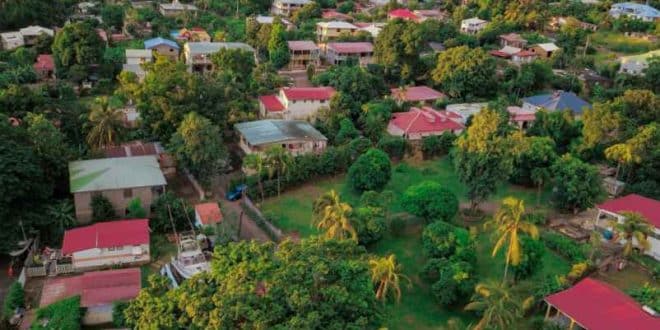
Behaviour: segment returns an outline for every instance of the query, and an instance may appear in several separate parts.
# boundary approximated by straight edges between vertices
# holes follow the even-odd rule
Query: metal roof
[[[69,169],[70,189],[71,193],[111,190],[141,187],[162,186],[167,184],[155,155],[147,156],[97,159],[90,160],[74,161],[69,163]]]
[[[245,43],[239,42],[188,42],[186,45],[190,51],[191,55],[202,54],[209,54],[217,52],[221,49],[242,49],[247,51],[254,52],[254,48],[249,45]]]
[[[543,94],[525,98],[522,100],[535,106],[541,107],[551,111],[559,111],[569,109],[575,113],[580,115],[583,111],[583,108],[591,109],[593,107],[589,103],[583,100],[574,93],[558,90],[553,93],[547,94]]]
[[[290,120],[260,120],[249,122],[239,123],[234,125],[235,129],[242,135],[249,144],[254,145],[261,145],[287,141],[290,140],[312,140],[316,141],[320,140],[324,141],[328,139],[323,135],[310,124],[304,121]]]
[[[151,50],[145,49],[125,49],[125,54],[126,58],[147,58],[151,59],[152,55],[152,54]]]
[[[155,38],[149,39],[144,41],[145,49],[150,49],[158,46],[162,44],[164,44],[168,46],[178,50],[180,48],[178,44],[174,41],[160,37]]]

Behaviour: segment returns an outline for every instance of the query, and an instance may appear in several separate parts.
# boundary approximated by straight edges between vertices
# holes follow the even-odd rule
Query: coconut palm
[[[109,106],[107,97],[100,97],[95,100],[96,105],[89,115],[87,124],[90,128],[87,138],[88,144],[94,149],[98,149],[116,144],[120,140],[121,132],[123,129],[123,113],[115,109],[111,109]]]
[[[631,164],[638,161],[639,157],[635,155],[633,149],[629,144],[625,143],[619,143],[612,146],[604,150],[605,157],[609,160],[615,161],[617,164],[615,179],[618,179],[622,166]]]
[[[499,284],[495,282],[479,283],[475,288],[475,293],[470,302],[463,308],[468,311],[476,311],[481,313],[482,317],[473,329],[478,330],[489,328],[502,329],[508,329],[517,318],[521,317],[523,312],[532,306],[533,301],[533,297],[526,298],[522,303],[519,303],[520,299],[512,294],[509,288],[503,284]]]
[[[626,219],[621,223],[612,220],[612,226],[616,232],[620,233],[619,238],[624,244],[624,248],[623,252],[624,256],[629,256],[632,252],[636,244],[640,250],[645,251],[650,248],[650,243],[647,238],[653,231],[653,228],[645,217],[638,213],[632,212],[623,212],[621,213]]]
[[[291,155],[281,146],[277,145],[269,148],[265,151],[266,158],[265,160],[268,172],[269,178],[271,178],[275,175],[277,175],[277,187],[278,197],[280,197],[281,187],[281,180],[283,176],[287,175],[290,165],[292,161]]]
[[[400,281],[401,279],[405,279],[410,283],[410,279],[401,273],[401,266],[396,262],[394,254],[391,254],[387,257],[373,258],[369,260],[370,273],[373,284],[377,286],[376,293],[376,300],[384,300],[389,292],[393,292],[397,302],[400,301],[401,294]]]
[[[261,203],[264,199],[264,192],[263,187],[262,176],[265,166],[265,160],[263,156],[257,153],[247,155],[244,159],[244,165],[248,168],[256,172],[257,180],[260,191]]]
[[[487,228],[491,226],[495,228],[495,234],[498,238],[492,250],[492,256],[495,257],[498,251],[506,244],[507,244],[503,282],[506,280],[509,264],[515,265],[519,265],[522,255],[522,251],[519,238],[520,233],[528,233],[532,238],[537,239],[539,234],[538,229],[534,224],[525,221],[523,215],[525,210],[524,201],[511,197],[506,197],[493,219],[486,223]]]
[[[357,232],[350,223],[349,216],[352,210],[351,206],[346,203],[341,202],[339,195],[333,189],[320,197],[314,202],[313,209],[313,224],[319,229],[325,231],[326,238],[343,239],[349,238],[357,241]]]

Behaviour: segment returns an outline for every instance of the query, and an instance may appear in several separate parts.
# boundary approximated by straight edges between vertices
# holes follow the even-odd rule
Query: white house
[[[150,248],[149,243],[150,237],[148,219],[138,219],[136,220],[124,220],[101,222],[88,226],[71,229],[65,232],[62,247],[62,256],[71,256],[73,267],[76,271],[97,269],[118,266],[147,264],[150,260]]]
[[[171,17],[180,15],[187,12],[197,12],[198,8],[194,5],[190,4],[183,4],[178,1],[180,0],[173,0],[172,3],[160,3],[159,8],[160,13],[164,16]]]
[[[6,32],[4,33],[0,33],[0,41],[2,45],[2,49],[7,50],[12,50],[19,47],[24,46],[24,38],[20,32]]]
[[[146,73],[142,67],[142,64],[152,62],[152,51],[149,49],[126,49],[125,52],[126,62],[123,66],[123,71],[127,71],[135,73],[138,77],[141,82],[145,78]]]
[[[643,54],[628,56],[624,56],[620,58],[620,67],[619,72],[634,75],[642,75],[644,71],[648,66],[648,60],[653,56],[660,57],[660,50],[655,50]]]
[[[281,88],[278,94],[260,96],[259,100],[260,114],[262,118],[270,118],[292,120],[311,120],[315,118],[320,108],[325,107],[329,107],[329,102],[331,98],[335,93],[335,89],[331,87],[293,87],[291,88]]]
[[[623,223],[626,219],[622,212],[637,212],[647,219],[653,228],[653,233],[647,237],[651,247],[645,253],[660,261],[660,201],[635,194],[631,194],[626,196],[607,201],[598,206],[598,217],[596,221],[596,228],[602,231],[612,231],[609,220],[615,220],[619,223]]]
[[[470,34],[476,34],[483,30],[487,25],[488,21],[480,19],[476,17],[473,18],[465,19],[461,21],[460,31],[463,33]]]
[[[43,34],[50,36],[54,36],[54,30],[50,29],[39,26],[27,26],[29,27],[21,28],[19,31],[23,37],[24,41],[26,45],[32,45],[36,44],[38,37]]]
[[[295,11],[301,8],[306,4],[311,2],[311,0],[275,0],[272,5],[271,9],[271,13],[274,15],[289,16]]]
[[[633,18],[649,22],[652,22],[660,19],[660,11],[655,8],[648,5],[631,2],[625,2],[623,3],[617,3],[613,4],[609,12],[612,17],[617,18],[624,16]]]

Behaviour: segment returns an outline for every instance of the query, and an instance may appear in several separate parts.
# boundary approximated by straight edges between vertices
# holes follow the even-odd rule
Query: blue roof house
[[[159,37],[151,39],[144,41],[145,49],[151,50],[155,52],[159,55],[164,56],[173,60],[177,60],[179,56],[180,46],[174,41],[164,38]]]
[[[587,109],[591,109],[592,105],[580,98],[574,93],[559,90],[549,94],[542,94],[529,97],[523,99],[523,110],[532,111],[537,111],[543,108],[551,112],[556,111],[571,110],[576,118],[581,116],[585,108]]]
[[[623,3],[619,3],[613,4],[609,12],[612,17],[617,18],[625,16],[649,22],[652,22],[660,19],[660,11],[657,9],[648,5],[640,4],[632,2],[625,2]]]

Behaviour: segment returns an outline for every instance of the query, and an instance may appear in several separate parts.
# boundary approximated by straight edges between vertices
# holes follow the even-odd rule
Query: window
[[[133,193],[132,189],[125,189],[124,188],[123,193],[124,198],[131,198],[133,197]]]

